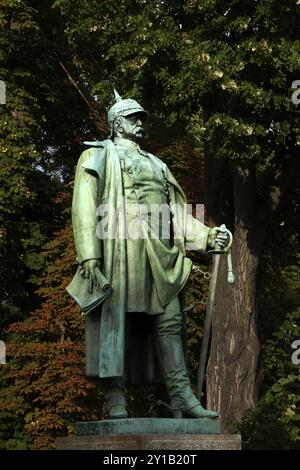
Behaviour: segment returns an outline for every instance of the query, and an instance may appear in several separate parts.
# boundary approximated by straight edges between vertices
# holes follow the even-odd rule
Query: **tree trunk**
[[[235,164],[230,167],[231,180],[227,179],[230,189],[226,192],[231,195],[231,200],[222,198],[224,204],[231,207],[234,227],[228,227],[234,231],[234,242],[232,251],[233,267],[236,278],[235,285],[230,285],[227,281],[227,260],[225,256],[221,258],[216,292],[215,303],[212,315],[212,333],[211,348],[206,377],[207,401],[207,408],[220,411],[223,431],[231,431],[234,423],[240,420],[246,410],[255,406],[258,392],[258,363],[260,348],[257,332],[257,289],[259,265],[266,225],[266,219],[258,204],[256,186],[255,167],[250,164],[243,166]],[[218,225],[223,222],[210,202],[206,205],[211,221]],[[211,167],[211,160],[207,165],[207,170],[215,171],[215,162]],[[208,180],[213,180],[216,186],[216,179],[207,173]]]
[[[234,271],[236,278],[235,285],[230,285],[227,281],[227,259],[222,256],[219,273],[215,304],[213,312],[211,349],[207,372],[207,405],[209,409],[220,411],[223,431],[231,431],[233,423],[239,421],[246,410],[255,406],[258,389],[257,373],[258,369],[258,361],[260,348],[257,333],[257,313],[256,290],[259,261],[259,257],[249,249],[246,230],[240,224],[235,231],[235,243],[232,251]]]

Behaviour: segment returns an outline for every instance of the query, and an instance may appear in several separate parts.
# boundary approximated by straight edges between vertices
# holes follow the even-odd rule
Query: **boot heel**
[[[180,402],[177,400],[171,400],[170,407],[171,413],[172,411],[173,418],[180,419],[182,419],[183,415],[182,407]]]
[[[180,410],[172,410],[173,418],[178,419],[182,419],[183,415],[182,416],[182,411]]]

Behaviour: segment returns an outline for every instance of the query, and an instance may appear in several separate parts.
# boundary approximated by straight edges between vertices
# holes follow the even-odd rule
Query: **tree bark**
[[[219,271],[212,325],[212,333],[211,348],[206,378],[207,382],[207,408],[220,411],[222,427],[225,433],[233,430],[233,423],[240,421],[245,411],[255,406],[258,392],[258,363],[260,348],[257,330],[257,285],[260,259],[266,227],[266,220],[259,210],[256,186],[255,167],[250,165],[242,167],[234,163],[231,168],[234,220],[234,243],[232,251],[233,263],[236,280],[234,286],[227,283],[227,259],[222,256]]]
[[[218,410],[221,416],[222,427],[224,432],[232,430],[232,424],[240,420],[246,410],[254,407],[257,399],[258,389],[258,362],[260,349],[257,331],[257,308],[256,289],[259,265],[259,257],[249,249],[247,237],[247,230],[239,223],[235,231],[235,243],[232,251],[234,271],[236,276],[236,281],[234,285],[227,284],[227,262],[224,256],[221,260],[216,295],[215,307],[213,313],[211,351],[207,371],[207,405],[209,409]]]

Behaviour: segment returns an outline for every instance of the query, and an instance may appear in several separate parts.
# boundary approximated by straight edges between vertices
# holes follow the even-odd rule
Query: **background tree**
[[[12,366],[1,366],[1,424],[0,428],[1,439],[7,441],[10,447],[28,445],[23,442],[25,422],[30,436],[34,438],[34,430],[44,435],[48,428],[50,442],[52,432],[45,422],[31,430],[28,412],[35,416],[30,401],[32,397],[30,383],[37,369],[41,372],[44,366],[38,367],[34,361],[35,352],[44,350],[45,356],[56,353],[58,357],[62,350],[56,345],[46,353],[45,341],[39,351],[33,326],[31,341],[25,324],[26,335],[19,323],[13,335],[7,336],[7,326],[17,320],[26,322],[29,312],[35,311],[41,303],[41,296],[35,292],[40,284],[47,260],[41,251],[46,241],[53,237],[54,233],[65,226],[66,217],[62,215],[61,206],[53,202],[63,185],[74,173],[74,167],[84,136],[99,127],[99,122],[89,116],[94,114],[91,104],[84,101],[68,75],[71,56],[65,40],[60,17],[52,8],[52,1],[39,2],[34,0],[0,0],[0,79],[5,81],[7,90],[6,103],[0,105],[0,317],[0,339],[6,340],[8,353],[13,362]],[[54,376],[42,374],[45,390]],[[17,347],[27,341],[25,354]],[[16,355],[11,354],[12,348],[16,348]],[[49,413],[49,424],[54,414]],[[12,372],[14,367],[18,372],[15,376]],[[10,369],[10,378],[5,374]]]
[[[65,290],[74,275],[76,256],[69,222],[67,227],[59,231],[53,241],[48,243],[42,253],[43,258],[48,262],[38,293],[43,299],[41,307],[32,313],[25,321],[12,324],[9,329],[10,334],[7,351],[8,363],[2,374],[2,387],[0,393],[0,429],[1,447],[10,448],[29,448],[36,449],[55,448],[55,436],[75,433],[75,421],[102,419],[102,395],[96,381],[88,380],[85,375],[84,358],[84,319],[81,313]],[[69,214],[70,194],[59,194],[60,207],[62,210],[67,200]]]
[[[300,411],[299,400],[300,394],[299,365],[293,363],[292,356],[294,350],[291,346],[294,341],[300,338],[300,315],[299,304],[300,286],[299,281],[300,277],[299,250],[300,246],[299,227],[299,175],[294,187],[288,188],[285,199],[275,216],[274,222],[278,228],[275,234],[266,240],[260,279],[260,290],[259,307],[264,313],[259,322],[262,348],[261,361],[261,367],[264,372],[264,379],[261,389],[260,397],[255,410],[247,414],[240,427],[245,447],[251,449],[299,449]]]
[[[274,216],[299,166],[299,118],[291,99],[291,85],[299,69],[299,11],[294,1],[282,3],[274,1],[247,2],[247,6],[239,2],[187,2],[187,10],[193,18],[194,26],[189,35],[190,42],[181,56],[181,84],[189,76],[199,83],[198,90],[204,113],[204,126],[197,131],[203,131],[206,140],[205,173],[206,206],[211,223],[219,224],[223,219],[234,230],[235,240],[233,255],[237,279],[233,287],[226,283],[225,263],[222,264],[213,324],[213,332],[207,379],[208,406],[220,410],[225,428],[230,428],[230,423],[241,419],[245,411],[255,405],[261,379],[258,368],[258,361],[260,352],[257,321],[258,317],[258,278],[261,260],[267,236],[271,237],[278,228]],[[199,112],[192,119],[199,121]],[[199,57],[199,44],[202,51]]]
[[[52,198],[60,189],[63,180],[67,180],[73,173],[78,145],[87,131],[91,132],[95,124],[89,118],[90,110],[80,97],[59,63],[65,63],[67,67],[70,55],[63,37],[60,18],[51,8],[53,2],[24,1],[14,0],[8,1],[0,0],[0,78],[5,81],[7,91],[6,104],[0,105],[0,255],[1,259],[0,268],[0,334],[3,339],[4,326],[17,319],[25,318],[27,313],[38,304],[38,297],[34,295],[35,285],[42,267],[41,248],[50,235],[61,226],[60,214],[55,212],[56,207],[52,203]]]

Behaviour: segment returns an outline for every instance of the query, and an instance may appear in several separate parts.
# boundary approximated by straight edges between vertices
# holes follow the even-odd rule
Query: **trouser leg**
[[[178,296],[167,305],[163,314],[159,315],[155,318],[155,326],[159,351],[162,361],[164,373],[164,379],[167,390],[171,400],[171,407],[174,417],[181,417],[184,410],[195,417],[216,417],[218,414],[212,411],[208,411],[204,409],[192,391],[187,371],[181,337],[182,318]]]
[[[121,377],[113,377],[105,380],[105,390],[104,394],[105,398],[105,403],[104,410],[107,415],[112,419],[122,418],[126,418],[128,415],[126,408],[126,401],[124,391],[124,379]]]
[[[165,312],[155,317],[155,329],[157,338],[159,353],[162,361],[164,381],[169,395],[172,400],[183,390],[190,387],[190,382],[187,373],[183,350],[181,337],[182,319],[178,298],[176,296],[165,308]]]

